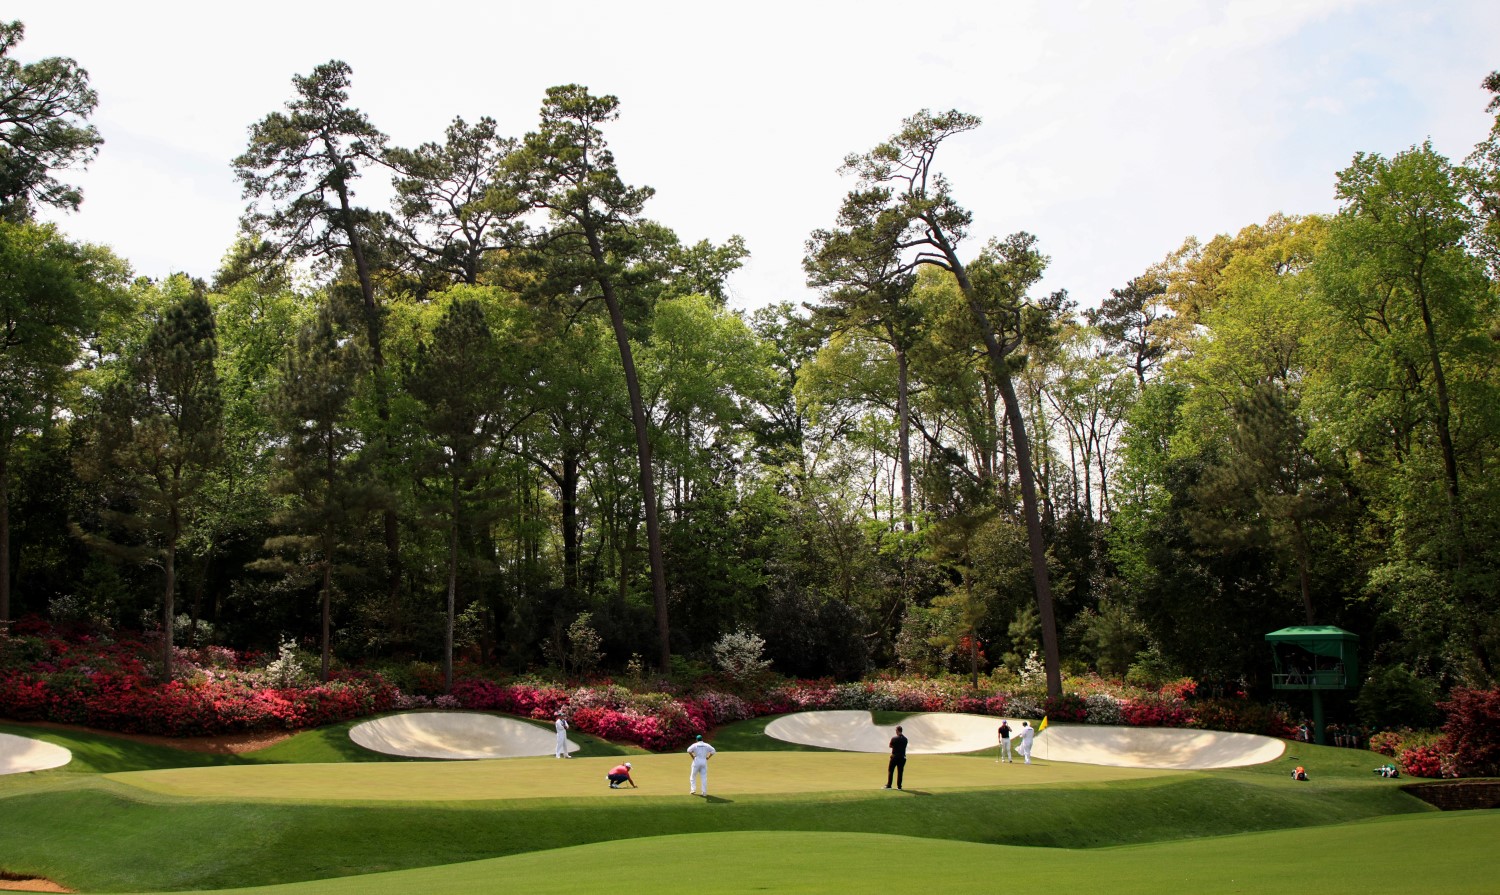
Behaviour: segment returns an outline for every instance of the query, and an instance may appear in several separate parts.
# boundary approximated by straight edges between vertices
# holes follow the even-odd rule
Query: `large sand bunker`
[[[461,712],[413,712],[379,718],[354,726],[348,734],[356,744],[376,752],[405,757],[445,759],[483,759],[554,755],[556,740],[555,732],[519,720],[484,714]],[[570,754],[580,746],[569,739],[567,748]]]
[[[1243,766],[1268,762],[1280,756],[1286,745],[1280,740],[1259,735],[1180,729],[1051,724],[1034,741],[1033,758],[1122,767],[1169,769],[1200,769]],[[766,734],[785,741],[845,751],[886,752],[896,725],[876,725],[870,713],[862,711],[828,711],[791,714],[767,724]],[[912,754],[969,752],[996,748],[999,718],[949,713],[929,713],[910,716],[901,722]],[[1019,721],[1012,720],[1012,729],[1020,729]]]
[[[70,750],[57,745],[30,738],[0,733],[0,775],[51,769],[68,764],[72,758]]]

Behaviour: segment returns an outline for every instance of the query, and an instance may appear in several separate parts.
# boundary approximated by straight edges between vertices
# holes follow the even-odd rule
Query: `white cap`
[[[632,768],[633,767],[631,763],[627,762],[623,765],[628,768]]]

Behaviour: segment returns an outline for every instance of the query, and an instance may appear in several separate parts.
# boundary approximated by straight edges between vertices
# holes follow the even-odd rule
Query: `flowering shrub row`
[[[472,709],[499,711],[544,720],[565,709],[575,729],[612,741],[628,742],[656,751],[676,748],[691,740],[694,735],[731,722],[756,716],[752,706],[736,696],[711,691],[690,697],[656,693],[638,693],[612,684],[599,687],[582,687],[570,691],[548,684],[529,682],[501,683],[486,679],[468,678],[455,682],[453,695],[461,706]]]
[[[209,735],[271,729],[301,730],[389,710],[397,706],[400,693],[376,676],[349,675],[323,683],[273,686],[254,656],[242,656],[221,647],[175,651],[173,680],[158,681],[143,658],[155,649],[139,642],[82,638],[76,641],[35,636],[11,638],[0,644],[0,716],[23,720],[47,720],[125,732],[181,736]]]
[[[145,659],[155,648],[138,642],[82,638],[72,642],[40,633],[0,644],[0,716],[24,720],[49,720],[121,731],[182,736],[313,727],[387,710],[431,707],[488,710],[545,720],[566,708],[577,730],[655,750],[678,748],[699,732],[746,718],[804,710],[945,711],[1034,718],[1046,714],[1059,721],[1150,726],[1204,726],[1282,734],[1288,725],[1277,713],[1235,702],[1189,704],[1190,681],[1152,692],[1093,677],[1068,680],[1072,691],[1055,700],[1034,689],[1005,693],[976,692],[959,679],[882,679],[853,683],[779,681],[747,698],[712,690],[691,693],[639,692],[613,684],[571,689],[541,680],[498,681],[473,675],[458,679],[450,695],[432,695],[423,675],[407,673],[417,693],[404,692],[377,675],[351,675],[318,684],[298,669],[289,644],[272,662],[217,647],[177,651],[173,681],[156,682]]]
[[[1006,692],[1001,685],[975,691],[964,679],[879,679],[853,683],[771,680],[737,695],[712,689],[678,690],[667,684],[646,693],[612,683],[572,688],[541,680],[496,681],[465,669],[449,695],[435,695],[429,673],[407,671],[407,693],[377,674],[341,674],[329,682],[317,682],[301,670],[290,644],[274,660],[217,647],[176,651],[172,681],[158,681],[150,664],[157,647],[136,641],[97,637],[61,638],[42,627],[0,641],[0,717],[73,723],[109,730],[183,736],[310,728],[390,710],[427,707],[491,710],[545,721],[565,709],[579,731],[656,750],[677,749],[698,733],[746,718],[806,710],[943,711],[1100,724],[1213,729],[1289,737],[1294,727],[1282,711],[1240,698],[1196,699],[1191,680],[1148,689],[1095,677],[1068,677],[1062,698],[1049,699],[1036,683]],[[1387,731],[1370,737],[1370,748],[1397,760],[1409,776],[1500,775],[1500,690],[1458,690],[1443,707],[1449,719],[1442,735]]]
[[[1438,705],[1448,718],[1440,734],[1407,730],[1383,731],[1372,735],[1369,740],[1370,750],[1397,759],[1403,771],[1410,776],[1431,778],[1450,777],[1500,776],[1500,688],[1485,690],[1456,688],[1448,701]]]

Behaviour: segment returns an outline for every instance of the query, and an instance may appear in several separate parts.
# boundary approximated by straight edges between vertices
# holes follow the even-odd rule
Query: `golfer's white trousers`
[[[556,746],[555,757],[564,758],[568,756],[567,739],[566,733],[559,733],[557,737],[557,742]]]
[[[696,791],[700,792],[705,796],[707,793],[707,760],[701,762],[695,761],[691,764],[690,779],[690,793]]]

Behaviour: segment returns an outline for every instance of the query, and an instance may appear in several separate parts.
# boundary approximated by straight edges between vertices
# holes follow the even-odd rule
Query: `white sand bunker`
[[[1033,758],[1111,766],[1163,769],[1201,769],[1253,765],[1279,758],[1286,745],[1280,740],[1259,735],[1180,729],[1051,724],[1034,741]],[[877,725],[866,711],[828,711],[793,714],[779,718],[767,725],[765,734],[785,741],[837,750],[875,753],[887,751],[896,725]],[[912,754],[955,753],[997,748],[998,718],[950,713],[929,713],[910,716],[901,722]],[[1018,730],[1021,722],[1011,718],[1011,729]],[[1013,750],[1020,740],[1013,739]]]
[[[30,738],[0,733],[0,775],[44,770],[64,766],[73,758],[70,750],[57,745]]]
[[[455,712],[413,712],[379,718],[354,726],[349,733],[351,740],[362,747],[385,754],[407,757],[445,759],[482,759],[555,755],[556,735],[553,731],[515,719],[475,713]],[[567,747],[569,753],[576,751],[580,746],[569,739]]]

